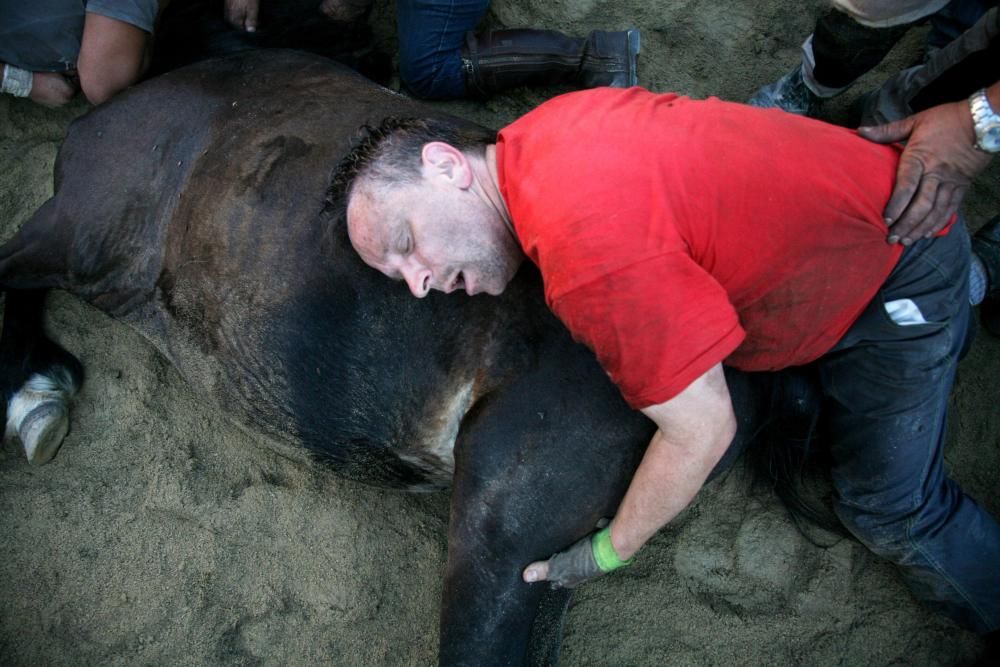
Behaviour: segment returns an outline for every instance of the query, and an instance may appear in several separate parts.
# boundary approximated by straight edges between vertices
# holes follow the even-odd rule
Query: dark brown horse
[[[599,519],[613,514],[653,430],[650,422],[628,408],[588,350],[575,343],[544,306],[539,276],[525,268],[501,297],[432,294],[422,301],[361,263],[346,240],[342,201],[328,198],[329,177],[363,124],[376,124],[387,115],[426,115],[432,111],[319,57],[283,51],[259,51],[184,68],[140,85],[75,122],[57,160],[55,194],[0,252],[0,285],[7,294],[0,362],[8,429],[21,437],[29,458],[43,463],[56,453],[68,425],[68,400],[83,380],[77,359],[47,338],[41,328],[44,289],[64,288],[143,333],[203,397],[259,432],[303,447],[343,475],[367,483],[414,490],[452,488],[448,560],[441,619],[440,662],[447,664],[510,664],[555,662],[567,592],[521,582],[521,568],[587,535]],[[729,381],[741,425],[725,466],[737,454],[771,408],[772,380],[732,374]]]

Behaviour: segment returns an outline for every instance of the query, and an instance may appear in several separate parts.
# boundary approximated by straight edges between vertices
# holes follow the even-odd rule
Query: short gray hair
[[[377,127],[366,125],[361,128],[361,136],[335,170],[327,197],[328,205],[338,201],[344,204],[358,182],[367,181],[376,187],[380,187],[418,183],[421,177],[421,155],[424,144],[436,141],[444,142],[465,153],[485,155],[485,148],[496,140],[496,133],[483,127],[455,119],[386,117]]]

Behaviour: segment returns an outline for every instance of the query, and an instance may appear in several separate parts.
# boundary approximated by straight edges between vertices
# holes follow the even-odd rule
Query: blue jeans
[[[465,79],[460,56],[466,33],[473,30],[482,18],[489,6],[489,0],[396,0],[397,20],[400,54],[400,76],[406,87],[416,96],[427,99],[465,98]]]
[[[1000,524],[946,476],[942,463],[946,411],[957,362],[968,337],[970,310],[968,303],[969,238],[961,220],[947,236],[920,241],[909,247],[870,305],[834,349],[818,362],[832,440],[833,480],[836,491],[835,510],[846,527],[873,552],[897,564],[915,597],[966,627],[981,633],[1000,629]],[[915,302],[926,323],[902,326],[889,317],[883,304],[906,298]]]
[[[157,0],[29,0],[0,0],[0,62],[37,72],[64,72],[76,69],[80,49],[86,11],[127,23],[152,33],[158,10]]]

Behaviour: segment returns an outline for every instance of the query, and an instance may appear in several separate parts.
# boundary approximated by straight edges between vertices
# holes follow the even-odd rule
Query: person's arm
[[[880,143],[907,142],[900,159],[895,187],[883,213],[889,228],[889,242],[907,245],[923,237],[930,237],[942,229],[959,207],[972,181],[989,163],[992,155],[976,148],[973,124],[968,101],[963,100],[937,106],[898,121],[879,126],[858,128],[859,135]],[[996,82],[985,91],[994,110],[1000,110],[1000,82]]]
[[[259,11],[260,0],[225,0],[225,17],[228,22],[236,28],[251,33],[256,31]]]
[[[731,443],[736,430],[736,421],[721,364],[717,364],[673,398],[663,403],[642,410],[658,427],[610,527],[610,542],[619,560],[626,561],[661,528],[688,506]],[[586,563],[590,547],[589,538],[571,547],[578,552],[566,559],[557,555],[552,559],[532,563],[524,569],[523,578],[528,582],[551,580],[571,586],[603,573]]]
[[[34,102],[50,107],[62,106],[71,100],[79,90],[78,82],[73,78],[64,74],[55,72],[32,72],[11,66],[0,62],[0,91],[20,97],[28,97]]]

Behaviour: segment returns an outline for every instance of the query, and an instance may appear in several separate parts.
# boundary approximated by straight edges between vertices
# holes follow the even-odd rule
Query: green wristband
[[[624,561],[620,559],[611,541],[610,530],[610,525],[598,531],[592,536],[591,543],[595,562],[602,572],[606,573],[630,564],[633,562],[634,558]]]

